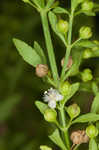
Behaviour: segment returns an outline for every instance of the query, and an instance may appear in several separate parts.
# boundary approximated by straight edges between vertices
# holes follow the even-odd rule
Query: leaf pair
[[[13,39],[13,41],[19,53],[26,62],[34,67],[36,67],[37,64],[45,64],[46,63],[46,59],[42,49],[41,48],[37,42],[34,42],[34,48],[33,48],[24,42],[20,40],[16,39]]]

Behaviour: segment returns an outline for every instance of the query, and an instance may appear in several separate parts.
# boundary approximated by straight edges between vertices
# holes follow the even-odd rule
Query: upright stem
[[[66,127],[65,116],[63,107],[62,109],[61,107],[60,112],[61,122],[64,128]],[[70,145],[68,133],[68,129],[67,131],[62,131],[64,132],[63,135],[64,133],[64,138],[67,148],[70,150]]]
[[[51,36],[49,31],[49,27],[48,22],[47,13],[45,11],[41,11],[40,16],[41,14],[41,19],[44,33],[46,45],[48,53],[48,55],[49,59],[52,72],[55,83],[58,85],[58,73],[56,64],[54,52],[52,43]]]
[[[71,13],[69,22],[69,26],[68,39],[67,44],[68,42],[68,44],[65,57],[64,62],[64,63],[61,75],[61,81],[65,80],[63,79],[65,74],[65,72],[68,62],[70,54],[72,48],[71,44],[72,38],[72,30],[73,20],[74,14],[74,10],[72,10]]]

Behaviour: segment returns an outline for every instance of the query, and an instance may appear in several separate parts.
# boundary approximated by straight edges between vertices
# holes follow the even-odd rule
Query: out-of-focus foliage
[[[42,83],[44,82],[36,77],[34,68],[28,65],[22,60],[12,42],[12,38],[17,38],[21,39],[25,41],[31,45],[36,41],[40,43],[45,50],[44,40],[43,35],[41,23],[39,15],[34,9],[29,6],[25,5],[21,0],[1,0],[0,3],[0,150],[35,150],[39,149],[39,145],[48,143],[47,135],[50,131],[50,127],[46,125],[43,121],[43,119],[38,111],[35,107],[34,103],[37,98],[38,100],[43,91],[49,86]],[[75,98],[79,104],[82,108],[82,111],[89,111],[90,107],[91,100],[93,96],[88,93],[82,92],[75,95]],[[82,18],[77,18],[79,24],[74,24],[75,31],[74,34],[77,35],[77,31],[79,27],[83,24],[83,17],[86,19],[85,24],[90,24],[94,27],[95,24],[97,28],[92,28],[94,32],[98,31],[93,35],[99,39],[99,33],[98,28],[99,24],[98,19],[98,13],[94,21],[92,17],[88,18],[82,15]],[[83,62],[82,67],[81,65],[81,70],[86,67],[88,67],[92,69],[97,78],[99,75],[99,59],[91,59]],[[57,52],[57,56],[56,56],[58,64],[60,64],[60,52],[62,57],[64,54],[64,44],[52,33],[55,50]],[[60,5],[65,7],[66,3],[65,0],[62,0]],[[84,108],[85,102],[87,97],[86,105]],[[74,77],[72,80],[76,80]],[[63,17],[64,19],[64,14]]]

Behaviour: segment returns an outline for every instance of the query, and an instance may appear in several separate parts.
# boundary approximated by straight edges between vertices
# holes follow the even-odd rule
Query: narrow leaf
[[[86,40],[83,40],[79,42],[74,46],[79,47],[92,48],[96,47],[97,46],[94,42]]]
[[[19,53],[27,63],[35,67],[36,67],[37,64],[42,64],[42,61],[40,57],[32,47],[28,45],[24,42],[20,40],[16,39],[13,39],[13,41]]]
[[[91,112],[93,113],[97,113],[97,110],[99,113],[99,92],[98,92],[94,99],[92,104],[91,107]]]
[[[34,48],[39,56],[41,57],[43,63],[46,64],[46,58],[42,48],[41,48],[39,44],[35,41],[34,44]]]
[[[57,8],[53,9],[53,12],[57,14],[57,13],[60,14],[65,13],[63,14],[68,14],[69,16],[69,12],[65,9],[61,7],[55,7]]]
[[[82,115],[73,121],[72,124],[77,123],[82,123],[91,122],[95,122],[99,120],[99,115],[97,114],[92,113],[89,113]]]
[[[66,46],[66,44],[65,39],[63,35],[64,34],[62,34],[57,31],[57,26],[56,28],[57,23],[57,19],[56,15],[52,12],[50,10],[49,15],[48,13],[50,23],[53,30],[56,34],[58,37],[59,35],[59,37],[63,42]]]
[[[67,149],[64,144],[60,136],[60,134],[57,128],[53,133],[51,133],[53,134],[48,137],[58,146],[63,150],[67,150]]]
[[[89,146],[89,150],[98,150],[98,147],[96,142],[95,139],[90,139]]]
[[[48,105],[43,103],[39,101],[36,101],[35,104],[36,106],[43,115],[45,111],[48,107]]]

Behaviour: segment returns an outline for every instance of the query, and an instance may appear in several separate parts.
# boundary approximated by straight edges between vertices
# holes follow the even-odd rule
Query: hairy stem
[[[52,72],[54,80],[57,86],[58,86],[58,81],[59,77],[58,79],[58,73],[56,64],[54,52],[52,43],[51,36],[49,31],[49,27],[48,22],[47,13],[45,11],[41,11],[40,16],[41,14],[41,18],[44,34],[45,40],[48,53],[48,54],[50,65]]]

